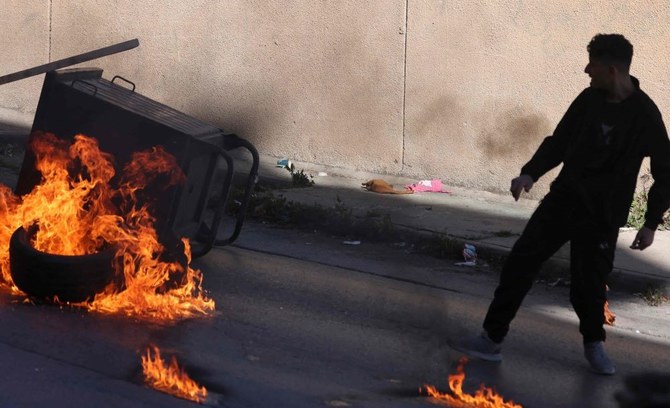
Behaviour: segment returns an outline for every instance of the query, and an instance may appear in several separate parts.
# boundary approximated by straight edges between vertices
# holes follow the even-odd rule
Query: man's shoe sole
[[[609,372],[597,370],[595,368],[591,367],[590,368],[591,372],[592,372],[596,374],[608,376],[614,375],[616,373],[616,369],[612,369],[614,370],[611,372]]]
[[[501,354],[493,354],[483,353],[473,350],[455,344],[447,343],[451,348],[455,350],[465,354],[470,357],[475,358],[486,361],[493,362],[498,362],[496,363],[502,362],[503,359]]]
[[[471,350],[469,351],[460,350],[463,352],[474,358],[478,358],[478,359],[486,361],[499,363],[503,361],[502,355],[498,354],[494,355],[490,354],[486,354]]]

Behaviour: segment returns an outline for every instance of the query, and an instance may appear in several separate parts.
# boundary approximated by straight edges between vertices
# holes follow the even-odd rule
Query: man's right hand
[[[655,230],[647,227],[642,227],[638,232],[630,248],[642,251],[643,250],[653,244],[655,234]]]
[[[534,181],[532,177],[528,175],[522,174],[512,180],[510,190],[515,200],[518,201],[522,191],[529,192],[534,185]]]

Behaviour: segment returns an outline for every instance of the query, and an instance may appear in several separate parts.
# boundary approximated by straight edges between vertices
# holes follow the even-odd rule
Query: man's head
[[[633,46],[622,34],[598,34],[592,38],[587,47],[589,57],[589,63],[584,70],[591,78],[591,86],[602,89],[610,90],[614,81],[615,81],[622,75],[628,77],[633,54]]]
[[[594,59],[606,64],[617,64],[622,68],[629,69],[632,60],[633,52],[633,46],[622,34],[596,34],[588,44],[587,49],[590,59]]]

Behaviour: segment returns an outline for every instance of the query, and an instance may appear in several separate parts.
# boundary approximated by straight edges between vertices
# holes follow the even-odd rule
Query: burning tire
[[[116,252],[115,247],[109,247],[97,253],[88,255],[58,255],[41,252],[30,245],[29,232],[21,226],[13,234],[10,240],[10,273],[15,284],[20,290],[35,298],[51,300],[57,296],[59,301],[76,302],[92,300],[95,294],[101,292],[114,278],[113,260]]]

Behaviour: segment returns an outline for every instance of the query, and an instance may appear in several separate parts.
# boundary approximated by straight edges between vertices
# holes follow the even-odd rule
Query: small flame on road
[[[604,308],[605,324],[612,326],[614,326],[616,318],[616,314],[609,309],[609,302],[605,300]],[[606,285],[606,290],[608,293],[610,289],[608,285]]]
[[[617,314],[613,313],[609,307],[609,304],[606,300],[604,308],[605,324],[612,326],[614,326],[616,315]]]
[[[420,393],[428,395],[436,400],[436,402],[443,403],[452,408],[523,408],[522,406],[511,401],[505,402],[502,397],[492,389],[481,384],[479,389],[473,395],[464,393],[462,388],[465,377],[464,366],[467,362],[467,358],[464,357],[459,360],[456,373],[449,375],[449,385],[452,395],[438,391],[433,385],[426,385],[418,390]]]
[[[187,375],[183,367],[179,367],[175,356],[172,357],[168,365],[161,357],[159,348],[154,345],[150,345],[145,354],[141,357],[144,376],[146,384],[159,391],[181,398],[200,403],[204,402],[207,396],[207,391],[205,387],[199,385]]]

